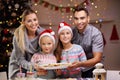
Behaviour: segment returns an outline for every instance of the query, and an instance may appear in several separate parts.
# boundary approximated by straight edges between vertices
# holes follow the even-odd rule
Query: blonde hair
[[[20,23],[22,24],[15,30],[14,34],[16,38],[16,41],[19,46],[18,46],[23,53],[25,53],[25,40],[24,42],[25,38],[25,35],[24,37],[25,32],[25,28],[26,28],[24,24]],[[31,9],[27,9],[23,12],[22,17],[22,22],[24,22],[27,15],[34,13],[37,14]]]

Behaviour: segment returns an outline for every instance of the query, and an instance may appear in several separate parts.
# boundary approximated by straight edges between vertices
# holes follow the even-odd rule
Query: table
[[[17,78],[14,80],[94,80],[91,78],[80,78],[78,79],[74,78],[62,79],[47,79],[35,78]]]

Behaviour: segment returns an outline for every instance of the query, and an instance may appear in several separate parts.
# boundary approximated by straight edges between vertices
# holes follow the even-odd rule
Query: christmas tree
[[[2,71],[6,71],[6,72],[8,71],[8,67],[9,57],[13,47],[12,44],[13,32],[11,32],[12,27],[13,28],[15,28],[19,27],[21,20],[21,16],[23,12],[26,8],[30,8],[31,6],[30,4],[31,0],[0,0],[0,72]]]

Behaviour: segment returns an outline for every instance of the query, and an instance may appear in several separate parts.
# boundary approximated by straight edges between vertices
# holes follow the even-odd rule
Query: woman
[[[19,71],[19,66],[23,67],[22,68],[22,71],[25,72],[30,69],[30,66],[28,65],[31,65],[30,61],[33,54],[34,53],[38,52],[40,49],[38,43],[39,35],[44,29],[39,26],[39,24],[37,16],[35,12],[31,9],[28,9],[24,11],[22,15],[22,22],[20,26],[15,30],[13,40],[13,48],[12,53],[10,57],[9,66],[9,79],[13,79],[17,76],[16,75]]]

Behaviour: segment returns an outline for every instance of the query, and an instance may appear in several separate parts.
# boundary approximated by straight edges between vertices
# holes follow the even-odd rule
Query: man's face
[[[89,16],[88,17],[86,12],[82,10],[83,11],[76,11],[74,14],[74,21],[75,25],[80,32],[83,32],[89,22],[90,19]]]

